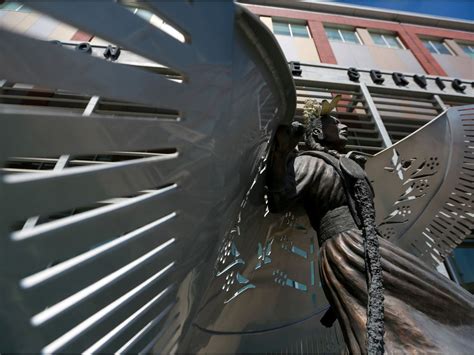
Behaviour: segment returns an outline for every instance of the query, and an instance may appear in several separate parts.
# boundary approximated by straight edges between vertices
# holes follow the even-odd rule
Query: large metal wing
[[[296,99],[293,83],[284,57],[272,36],[257,19],[231,2],[169,1],[148,0],[141,2],[181,34],[174,38],[128,10],[117,1],[25,1],[29,7],[103,39],[154,64],[144,67],[115,63],[80,50],[69,44],[58,45],[23,36],[0,28],[0,64],[1,91],[6,95],[21,87],[32,88],[25,96],[11,98],[36,105],[0,105],[0,160],[3,169],[0,180],[0,231],[1,289],[0,328],[1,350],[7,352],[171,352],[191,326],[190,321],[213,269],[218,243],[234,226],[242,200],[258,174],[274,129],[284,117],[292,117]],[[40,172],[15,168],[20,164],[43,164]],[[88,103],[82,112],[74,108],[85,98]],[[69,102],[71,109],[55,109],[62,102]],[[119,106],[131,113],[116,112]],[[37,102],[55,102],[40,106]]]
[[[436,266],[458,245],[472,232],[474,225],[473,201],[474,183],[474,106],[463,106],[449,109],[432,121],[412,134],[368,160],[366,168],[369,177],[373,182],[375,193],[375,203],[378,226],[382,236],[422,259],[428,264]]]

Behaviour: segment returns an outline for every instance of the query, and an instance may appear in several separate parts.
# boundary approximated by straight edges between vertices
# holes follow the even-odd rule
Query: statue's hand
[[[295,121],[288,126],[279,126],[276,133],[275,147],[275,151],[281,154],[287,154],[291,152],[297,145],[302,139],[305,131],[305,125],[299,122]]]

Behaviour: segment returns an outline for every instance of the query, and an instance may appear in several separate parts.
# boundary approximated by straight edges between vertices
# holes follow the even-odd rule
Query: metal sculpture
[[[226,232],[237,214],[240,203],[259,168],[258,159],[264,156],[274,129],[283,118],[291,116],[295,105],[295,90],[284,57],[271,34],[257,19],[231,2],[178,2],[146,1],[149,10],[163,18],[183,35],[184,43],[172,37],[114,1],[24,1],[27,6],[109,41],[125,50],[149,59],[159,68],[169,67],[165,74],[125,65],[61,46],[0,29],[0,78],[13,83],[25,83],[55,92],[82,93],[92,97],[84,114],[48,107],[34,112],[24,107],[1,107],[0,158],[3,166],[15,159],[64,157],[64,163],[49,171],[16,174],[3,172],[0,182],[1,288],[1,350],[8,352],[110,352],[171,351],[189,329],[204,289],[212,273],[213,264],[201,262],[213,258],[216,243]],[[116,100],[156,108],[157,117],[98,114],[94,109],[103,100]],[[69,158],[96,155],[140,156],[115,162],[71,167],[66,164]]]
[[[303,205],[313,227],[317,232],[321,250],[320,269],[324,282],[323,287],[341,325],[347,347],[351,353],[379,354],[385,352],[411,351],[436,352],[452,351],[463,353],[473,347],[469,334],[474,330],[474,296],[460,287],[451,283],[434,270],[430,270],[418,259],[388,241],[380,239],[380,248],[376,230],[372,191],[368,187],[367,178],[356,162],[341,154],[347,140],[347,128],[328,113],[341,97],[336,97],[330,105],[327,101],[320,106],[309,100],[305,105],[305,118],[309,119],[304,125],[295,121],[290,128],[284,126],[277,131],[275,146],[270,158],[268,181],[269,187],[270,211],[284,211],[296,204]],[[422,163],[412,178],[412,185],[394,204],[406,201],[418,178],[427,178],[430,174],[418,175],[426,163]],[[294,148],[304,133],[305,145],[302,151],[295,155]],[[395,170],[408,169],[410,165],[395,161]],[[384,302],[382,283],[382,271],[387,296]],[[436,166],[436,160],[431,159],[431,166]],[[406,218],[405,213],[396,211]],[[381,224],[387,223],[386,217]]]
[[[293,81],[285,59],[272,34],[255,17],[231,2],[175,2],[144,0],[139,3],[168,22],[181,36],[175,39],[127,10],[121,1],[23,1],[29,7],[111,42],[110,48],[89,54],[67,43],[49,43],[0,29],[0,78],[12,83],[29,84],[51,95],[88,95],[88,103],[82,112],[44,107],[38,111],[25,106],[0,107],[0,160],[3,167],[15,161],[53,160],[54,168],[40,172],[2,172],[0,183],[0,250],[1,270],[0,351],[11,352],[208,352],[285,351],[302,352],[332,352],[345,348],[338,325],[327,329],[318,321],[328,308],[317,267],[319,260],[318,238],[301,206],[279,215],[269,212],[269,194],[265,189],[269,146],[279,124],[288,124],[294,114],[296,98]],[[427,186],[421,179],[432,179],[418,174],[418,161],[409,168],[403,142],[367,162],[369,176],[375,179],[377,218],[384,219],[383,232],[402,247],[429,261],[434,252],[437,262],[462,239],[471,222],[466,216],[472,205],[472,195],[462,193],[473,180],[457,171],[456,152],[450,149],[449,174],[460,174],[455,186],[446,185],[446,179],[437,181],[437,191],[449,191],[440,213],[425,215],[434,226],[424,231],[430,243],[409,236],[407,225],[422,226],[423,204],[440,196],[430,195],[431,181],[427,193],[413,202],[411,192]],[[378,186],[386,177],[397,179],[404,193],[414,183],[406,197],[420,210],[401,208],[400,191],[390,191],[386,200]],[[96,109],[102,104],[111,102],[125,106],[153,108],[154,115],[108,114]],[[154,64],[146,69],[118,63],[128,52],[145,58]],[[91,155],[112,161],[71,167],[70,162]],[[459,135],[453,125],[462,112],[457,108],[447,112],[451,129],[442,132]],[[449,238],[438,231],[438,224],[445,222],[447,213],[452,226]],[[394,211],[421,218],[396,224]],[[442,169],[445,157],[441,146],[436,156]],[[470,111],[463,111],[463,122],[468,122]],[[463,151],[472,151],[472,143],[467,144]],[[395,148],[401,158],[392,159]],[[422,169],[430,168],[430,156]],[[446,141],[457,142],[458,135]]]

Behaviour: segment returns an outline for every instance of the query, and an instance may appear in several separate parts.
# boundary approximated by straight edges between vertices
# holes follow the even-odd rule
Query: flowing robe
[[[314,229],[317,231],[320,247],[319,267],[325,293],[331,305],[335,308],[345,339],[348,349],[352,353],[366,353],[366,321],[367,291],[362,232],[352,222],[342,224],[351,226],[344,230],[340,230],[328,239],[322,240],[320,236],[327,233],[327,225],[321,223],[327,213],[348,205],[342,179],[334,167],[323,160],[307,152],[288,159],[286,175],[281,181],[273,181],[270,196],[270,205],[273,211],[281,211],[297,203],[303,205]],[[384,340],[386,353],[415,352],[461,353],[474,353],[474,296],[438,272],[429,268],[419,259],[384,239],[379,239],[384,285],[385,331]],[[346,214],[344,218],[352,218],[351,214]]]

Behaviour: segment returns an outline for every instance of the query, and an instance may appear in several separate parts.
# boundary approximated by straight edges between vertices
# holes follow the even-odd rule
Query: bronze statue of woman
[[[269,161],[267,181],[270,211],[282,212],[296,204],[302,204],[317,235],[320,248],[319,266],[324,291],[342,329],[349,353],[396,353],[403,352],[472,353],[474,346],[474,296],[442,275],[426,266],[422,261],[386,240],[377,236],[370,185],[363,171],[355,162],[361,156],[352,159],[343,154],[348,139],[346,126],[329,114],[338,101],[337,97],[331,104],[324,102],[322,106],[310,99],[305,104],[304,112],[305,122],[294,122],[289,126],[281,126],[278,130]],[[301,139],[306,143],[299,152],[296,147]]]

